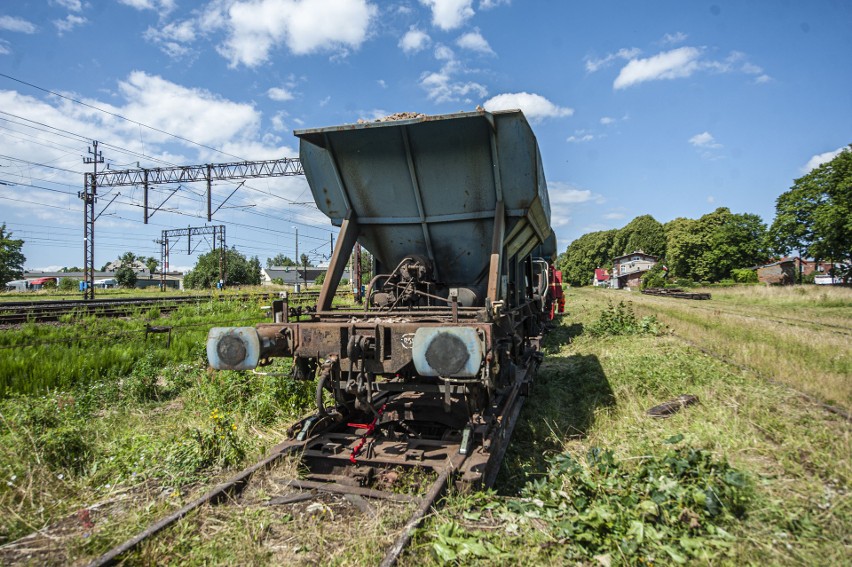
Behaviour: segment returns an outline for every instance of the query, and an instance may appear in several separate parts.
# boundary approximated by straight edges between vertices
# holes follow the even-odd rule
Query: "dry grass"
[[[670,326],[675,334],[706,350],[757,372],[761,377],[780,381],[829,403],[852,408],[852,310],[852,289],[837,288],[824,290],[814,286],[787,288],[752,287],[713,290],[711,301],[692,301],[633,294],[628,295],[640,314],[653,314]],[[623,299],[626,294],[617,292],[594,290],[600,297]]]

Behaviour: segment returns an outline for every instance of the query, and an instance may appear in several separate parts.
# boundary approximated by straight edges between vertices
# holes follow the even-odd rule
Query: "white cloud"
[[[35,33],[37,29],[34,24],[21,18],[10,16],[0,16],[0,30],[1,30],[31,34]]]
[[[485,54],[492,54],[494,53],[486,39],[481,35],[478,29],[471,32],[465,33],[457,39],[456,44],[461,48]]]
[[[225,58],[229,59],[231,68],[240,65],[255,67],[264,63],[268,60],[273,49],[284,43],[293,54],[300,55],[323,51],[348,52],[348,48],[357,49],[367,38],[369,29],[378,12],[378,8],[366,0],[255,0],[234,2],[226,12],[218,6],[214,6],[202,17],[216,27],[225,27],[227,34],[225,41],[217,49]]]
[[[149,27],[142,36],[156,45],[164,52],[172,58],[179,59],[194,53],[192,49],[189,45],[197,39],[196,24],[193,20],[187,20],[180,22],[173,22],[161,27]]]
[[[600,119],[600,124],[605,125],[609,125],[617,121],[613,118],[608,116],[605,116]]]
[[[134,71],[123,81],[119,82],[119,90],[127,102],[121,110],[122,115],[165,131],[178,133],[185,138],[207,145],[218,146],[228,143],[237,143],[241,140],[255,137],[260,124],[260,113],[250,104],[232,102],[203,89],[187,88],[141,71]],[[155,133],[150,135],[157,141],[165,141],[169,138]]]
[[[638,48],[621,48],[617,52],[609,54],[601,58],[586,57],[585,62],[585,67],[588,72],[592,73],[597,71],[602,68],[609,66],[610,64],[618,59],[628,60],[634,58],[640,54],[641,50]]]
[[[846,148],[845,146],[837,149],[812,156],[808,161],[801,169],[802,173],[806,174],[823,164],[832,160]]]
[[[709,196],[708,196],[706,200],[708,204],[712,204],[715,203],[715,197],[711,195]]]
[[[607,220],[619,220],[625,218],[626,214],[619,212],[611,212],[603,215],[603,218]]]
[[[294,96],[290,91],[284,88],[278,87],[274,87],[267,90],[267,95],[270,99],[274,101],[281,102],[292,100]]]
[[[120,3],[139,10],[149,10],[156,11],[162,15],[165,15],[171,12],[175,7],[175,0],[118,0]]]
[[[491,9],[497,7],[501,5],[507,5],[511,3],[511,0],[481,0],[479,6],[480,10],[486,10]]]
[[[453,102],[472,102],[472,98],[481,98],[487,95],[487,88],[475,81],[460,81],[454,80],[452,72],[453,65],[449,65],[437,72],[427,72],[421,75],[420,84],[427,92],[427,97],[436,103]]]
[[[708,132],[707,131],[695,135],[688,140],[689,143],[695,147],[699,148],[714,149],[723,148],[722,144],[718,143],[713,136]]]
[[[83,5],[81,0],[54,0],[54,2],[67,9],[74,12],[78,12],[82,11]]]
[[[0,40],[0,55],[8,54],[11,53],[10,45],[8,41],[1,39]]]
[[[398,45],[406,54],[418,52],[428,47],[431,42],[431,39],[428,34],[412,26],[400,40]]]
[[[74,29],[74,28],[87,23],[88,20],[84,17],[68,14],[64,20],[54,20],[53,22],[57,29],[60,36],[61,35]]]
[[[687,39],[687,34],[681,32],[677,32],[673,34],[666,33],[663,37],[660,43],[664,45],[673,45],[681,43]]]
[[[660,53],[645,59],[631,59],[621,70],[613,85],[616,90],[621,89],[644,82],[654,80],[681,78],[687,77],[699,69],[698,59],[701,53],[699,49],[692,47],[682,47],[669,51]]]
[[[435,49],[434,54],[435,58],[440,61],[454,61],[455,55],[452,49],[444,45],[438,45]]]
[[[656,80],[683,78],[688,77],[699,71],[703,71],[711,73],[740,73],[757,76],[752,83],[759,84],[770,81],[771,77],[764,73],[762,68],[746,60],[746,56],[743,52],[733,51],[723,60],[709,60],[701,58],[705,51],[701,48],[684,46],[669,51],[665,51],[644,59],[631,58],[629,62],[621,69],[613,84],[614,89],[618,90],[644,82]]]
[[[580,189],[568,183],[550,181],[548,184],[548,192],[551,210],[551,225],[556,229],[567,226],[571,223],[572,218],[571,213],[575,211],[579,205],[587,203],[595,203],[599,204],[604,201],[602,196],[598,195],[587,189]]]
[[[537,122],[545,118],[558,118],[571,116],[575,111],[571,108],[558,106],[539,94],[522,92],[518,93],[507,93],[496,95],[482,104],[489,111],[512,109],[521,109],[530,121]]]
[[[430,8],[432,12],[432,24],[446,31],[458,28],[468,19],[472,17],[475,13],[472,7],[473,0],[420,0],[421,4]]]
[[[572,143],[581,143],[591,141],[597,137],[593,134],[585,130],[577,130],[570,136],[566,140],[567,142]]]

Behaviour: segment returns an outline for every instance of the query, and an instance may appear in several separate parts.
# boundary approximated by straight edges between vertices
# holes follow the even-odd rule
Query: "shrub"
[[[66,292],[73,292],[78,290],[80,281],[76,279],[66,277],[61,279],[58,286],[61,291]]]
[[[602,312],[598,320],[587,327],[590,335],[595,337],[634,334],[649,334],[658,335],[662,333],[665,326],[657,320],[655,316],[647,316],[638,321],[633,311],[631,305],[621,301],[616,307],[610,302]]]
[[[745,268],[743,269],[733,269],[731,272],[731,276],[734,281],[738,283],[758,283],[758,278],[757,271],[755,270]]]

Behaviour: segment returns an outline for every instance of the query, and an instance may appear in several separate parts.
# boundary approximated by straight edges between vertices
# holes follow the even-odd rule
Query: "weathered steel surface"
[[[295,131],[301,139],[300,157],[318,207],[339,227],[349,215],[360,224],[358,241],[374,253],[381,266],[392,268],[406,256],[417,255],[430,259],[439,279],[448,284],[469,284],[479,281],[489,264],[497,203],[502,201],[507,217],[503,244],[509,255],[525,255],[551,237],[549,200],[536,139],[521,111],[490,113],[479,111],[388,122],[379,122]]]

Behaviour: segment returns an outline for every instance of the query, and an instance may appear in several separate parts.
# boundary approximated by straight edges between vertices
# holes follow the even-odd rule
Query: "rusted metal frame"
[[[345,269],[348,259],[357,240],[359,229],[359,224],[353,211],[350,209],[345,220],[343,221],[326,276],[317,303],[317,311],[322,312],[330,309],[337,287]]]
[[[408,168],[411,180],[412,188],[415,200],[429,260],[430,260],[435,280],[440,280],[438,263],[435,257],[431,241],[430,233],[422,200],[422,196],[410,144],[410,140],[407,125],[400,130],[403,140]]]
[[[399,456],[384,455],[378,456],[360,456],[356,459],[359,465],[379,468],[384,467],[399,467],[439,469],[442,463],[446,461],[446,451],[437,458],[407,456],[403,454]],[[335,455],[315,450],[306,450],[303,455],[305,459],[309,459],[317,463],[323,462],[330,466],[334,466],[347,468],[351,467],[350,454],[351,447],[347,447],[347,452]],[[458,452],[458,445],[455,445],[455,451]]]
[[[498,200],[495,207],[494,224],[494,230],[492,240],[488,284],[486,297],[492,302],[497,301],[500,297],[500,278],[502,274],[503,252],[503,245],[505,234],[505,208],[502,200]]]
[[[269,467],[284,456],[294,452],[303,446],[304,442],[287,441],[276,446],[270,454],[262,460],[242,471],[224,483],[217,486],[202,496],[187,504],[172,514],[150,526],[135,536],[125,541],[89,563],[87,567],[100,567],[114,564],[120,556],[133,549],[146,539],[153,536],[170,525],[178,521],[194,510],[207,503],[217,504],[234,492],[241,490],[256,471]]]
[[[483,483],[486,488],[494,484],[518,418],[526,398],[520,394],[524,383],[529,381],[530,375],[535,372],[536,363],[532,360],[527,367],[524,377],[518,380],[507,403],[507,412],[502,418],[499,429],[494,434],[499,442],[495,449],[494,442],[491,446],[490,457],[483,476]]]
[[[336,494],[349,495],[356,495],[374,499],[380,499],[393,502],[404,503],[421,502],[420,498],[405,494],[401,494],[383,491],[356,486],[349,486],[337,483],[329,483],[297,479],[287,479],[280,482],[281,484],[302,490],[307,490],[325,492]]]
[[[439,499],[453,475],[464,464],[467,454],[457,454],[452,457],[424,497],[420,505],[410,518],[404,527],[402,532],[394,543],[389,549],[381,562],[379,567],[390,567],[395,565],[400,555],[411,539],[413,532],[422,522],[425,516],[435,502]]]

